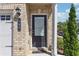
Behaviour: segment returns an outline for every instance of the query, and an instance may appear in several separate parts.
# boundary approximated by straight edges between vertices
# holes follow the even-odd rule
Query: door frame
[[[47,21],[48,21],[48,14],[47,13],[31,13],[31,30],[32,30],[32,17],[33,15],[46,15],[46,24],[47,24]],[[49,41],[47,40],[47,29],[46,29],[46,40]],[[46,44],[46,47],[47,47],[48,42],[46,42],[47,44]],[[34,47],[32,46],[32,48],[37,48],[37,47]],[[31,33],[33,32],[31,31]],[[32,44],[32,41],[31,41]],[[46,25],[47,26],[47,25]],[[47,28],[47,27],[46,27]],[[42,47],[41,47],[42,48]]]
[[[1,9],[0,11],[0,15],[10,15],[11,17],[11,21],[7,23],[10,23],[11,25],[11,46],[12,44],[11,51],[11,55],[9,56],[13,56],[13,9]],[[5,23],[6,23],[6,22],[5,21]]]

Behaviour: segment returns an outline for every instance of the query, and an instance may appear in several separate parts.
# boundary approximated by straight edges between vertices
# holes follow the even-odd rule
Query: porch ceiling
[[[51,7],[52,5],[53,4],[43,3],[36,4],[38,3],[34,4],[29,4],[30,9],[38,9],[36,8],[41,9],[39,8],[43,9],[47,9]]]

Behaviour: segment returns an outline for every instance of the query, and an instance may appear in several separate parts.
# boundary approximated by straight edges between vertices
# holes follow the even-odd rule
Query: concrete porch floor
[[[33,49],[33,51],[31,55],[32,56],[51,56],[51,51],[50,51],[46,48],[44,47],[40,48],[36,48],[33,47],[32,51]]]
[[[51,55],[44,53],[34,53],[30,56],[51,56]]]
[[[44,53],[34,53],[30,56],[51,56],[51,55]],[[63,55],[57,54],[56,56],[65,56]]]

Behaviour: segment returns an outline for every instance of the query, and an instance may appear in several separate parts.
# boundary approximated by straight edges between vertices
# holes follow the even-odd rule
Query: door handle
[[[14,47],[12,46],[4,46],[7,47]]]

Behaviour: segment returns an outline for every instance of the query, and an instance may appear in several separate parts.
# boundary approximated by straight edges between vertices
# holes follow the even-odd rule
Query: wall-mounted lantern
[[[17,20],[21,14],[21,9],[18,7],[16,7],[14,16],[14,20],[17,21]]]
[[[20,11],[21,13],[21,9],[18,7],[14,10],[16,10],[16,13],[19,17],[21,15]]]
[[[20,32],[21,32],[21,18],[20,17],[21,13],[21,9],[19,7],[15,7],[17,8],[13,11],[15,11],[14,16],[14,21],[17,21],[17,31]]]

